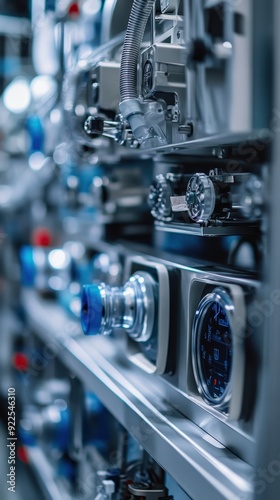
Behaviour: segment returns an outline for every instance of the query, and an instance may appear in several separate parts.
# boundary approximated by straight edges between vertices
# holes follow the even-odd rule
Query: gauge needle
[[[215,321],[220,312],[220,304],[216,303],[216,313],[214,317]]]

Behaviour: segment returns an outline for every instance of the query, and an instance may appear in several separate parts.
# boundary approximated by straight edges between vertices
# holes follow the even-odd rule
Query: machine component
[[[185,46],[174,43],[156,43],[147,49],[142,54],[142,93],[144,100],[151,98],[156,99],[162,104],[163,108],[167,135],[169,141],[178,142],[183,138],[179,134],[184,134],[188,136],[192,135],[192,127],[183,128],[186,120],[184,110],[186,86],[185,81]],[[181,31],[178,26],[178,33]],[[177,124],[177,131],[175,124]]]
[[[165,141],[165,135],[161,128],[164,124],[163,115],[163,109],[160,103],[151,101],[147,102],[143,102],[143,111],[140,112],[140,106],[132,107],[129,111],[131,115],[144,115],[149,122],[150,127],[149,132],[145,138],[138,134],[145,132],[134,133],[129,123],[122,114],[117,116],[115,121],[103,119],[104,117],[97,115],[89,116],[84,123],[84,129],[88,137],[93,139],[99,136],[107,137],[112,139],[119,144],[123,146],[128,146],[134,148],[138,148],[143,144],[146,148],[156,146],[157,142],[161,141],[164,145]]]
[[[118,108],[119,96],[119,78],[120,56],[119,51],[123,41],[124,35],[120,34],[92,52],[92,56],[78,60],[74,69],[66,73],[63,84],[63,105],[65,117],[65,125],[67,129],[70,148],[75,156],[80,159],[89,156],[89,152],[97,151],[102,158],[116,156],[116,151],[105,136],[120,140],[126,140],[128,132],[121,122],[114,119],[119,112]],[[106,132],[103,141],[101,138],[102,132]]]
[[[264,212],[265,201],[264,190],[264,184],[260,176],[251,173],[229,174],[220,169],[216,168],[210,171],[209,175],[198,173],[192,176],[181,173],[169,173],[165,175],[159,174],[151,186],[148,201],[151,208],[151,214],[158,221],[156,228],[162,230],[207,235],[247,234],[250,230],[252,234],[258,231]]]
[[[252,113],[249,96],[252,85],[252,75],[250,71],[249,59],[251,46],[251,32],[244,32],[245,20],[250,19],[249,1],[237,9],[228,9],[226,2],[222,1],[216,5],[200,6],[194,2],[184,2],[184,21],[182,15],[181,1],[162,2],[135,0],[132,6],[125,38],[120,67],[120,99],[121,125],[112,121],[102,126],[103,132],[124,145],[129,146],[137,144],[142,148],[160,148],[188,141],[190,137],[194,139],[200,139],[212,134],[250,130],[252,126]],[[241,97],[239,90],[240,82],[233,78],[237,65],[242,68],[242,84],[245,90]],[[125,137],[125,130],[129,130],[129,141]],[[153,21],[147,28],[147,22],[150,16]],[[141,44],[145,41],[144,50]],[[186,70],[186,57],[188,62]],[[233,85],[229,84],[233,79]]]
[[[95,115],[87,117],[84,123],[84,130],[87,136],[92,139],[96,138],[99,136],[107,137],[114,140],[116,142],[121,145],[128,145],[132,147],[139,147],[139,142],[134,139],[132,132],[130,128],[124,120],[119,116],[118,116],[116,121],[109,120],[105,120],[102,116]]]
[[[211,180],[204,174],[196,174],[190,181],[187,188],[186,199],[188,212],[192,220],[199,222],[203,222],[209,220],[214,212],[216,199],[214,186]]]
[[[101,211],[105,215],[110,215],[114,214],[119,216],[126,214],[132,217],[132,211],[134,212],[136,221],[142,212],[142,214],[148,211],[147,200],[148,187],[145,185],[143,171],[146,165],[142,163],[141,165],[135,161],[118,165],[112,172],[108,167],[106,175],[94,177],[92,182],[91,189],[94,206]],[[150,164],[147,165],[148,169]]]
[[[149,148],[158,147],[182,140],[179,132],[180,126],[185,123],[184,109],[185,95],[185,58],[183,46],[177,44],[173,38],[175,30],[177,34],[177,43],[180,37],[180,22],[177,15],[170,18],[171,22],[163,36],[157,33],[157,21],[155,25],[155,37],[156,41],[141,54],[140,78],[137,74],[138,61],[145,28],[154,3],[154,1],[146,2],[139,0],[135,0],[130,15],[122,56],[120,74],[120,91],[121,95],[120,110],[123,118],[129,122],[133,135],[138,141],[142,147]],[[138,93],[137,78],[142,82],[141,97]],[[169,4],[161,7],[161,12],[168,10]],[[165,19],[159,19],[158,23],[164,23]]]
[[[252,33],[251,29],[252,7],[248,0],[231,9],[225,0],[217,2],[196,3],[195,1],[185,2],[184,18],[185,22],[185,36],[188,66],[187,74],[191,85],[187,92],[192,101],[186,101],[196,124],[195,135],[203,138],[208,134],[218,134],[248,131],[253,128],[253,119],[250,101],[250,94],[253,88],[253,74],[250,67],[250,60],[252,45]],[[241,96],[240,88],[244,89]]]
[[[235,313],[234,306],[230,297],[226,291],[222,289],[216,288],[213,292],[205,296],[200,302],[196,312],[193,326],[192,341],[193,350],[192,353],[192,359],[195,378],[199,392],[208,404],[220,409],[226,409],[231,395],[231,382],[232,360],[234,348],[233,344],[232,321],[232,317]]]
[[[179,173],[169,173],[165,176],[159,174],[151,185],[149,195],[148,202],[151,208],[151,213],[154,218],[161,221],[168,222],[174,219],[175,212],[182,211],[185,207],[185,199],[182,207],[182,198],[185,194],[187,182],[187,176]],[[177,204],[179,199],[179,205]]]
[[[148,0],[148,2],[141,0],[136,0],[133,4],[128,23],[128,25],[123,48],[121,64],[120,86],[121,102],[132,100],[137,98],[137,73],[138,57],[147,22],[152,10],[155,0]]]
[[[92,86],[92,96],[88,108],[90,116],[86,117],[84,128],[88,138],[92,140],[100,135],[111,138],[121,145],[132,147],[139,147],[146,149],[163,146],[169,143],[182,141],[192,134],[193,128],[186,122],[185,113],[185,50],[181,35],[183,31],[183,20],[178,14],[178,5],[173,2],[163,6],[155,24],[155,33],[147,32],[156,41],[141,53],[141,45],[143,41],[148,19],[153,11],[155,0],[135,0],[132,6],[123,47],[120,65],[117,60],[106,63],[98,63],[96,71],[89,70],[94,79]],[[108,87],[108,79],[102,75],[110,70],[115,75],[120,71],[120,94],[119,103],[120,116],[115,112],[116,120],[112,119],[112,113],[115,109],[114,105],[108,105],[112,100],[112,81]],[[141,94],[139,91],[137,82],[141,82]],[[141,59],[141,63],[138,71],[139,55]],[[107,86],[108,92],[103,92]],[[106,108],[101,102],[106,102]]]
[[[170,293],[169,272],[165,266],[158,263],[147,262],[140,258],[133,258],[127,262],[125,273],[127,281],[123,287],[112,287],[102,283],[84,286],[82,297],[82,310],[81,317],[82,329],[86,335],[95,335],[99,333],[106,335],[121,329],[126,332],[127,352],[128,358],[148,373],[163,373],[172,369],[168,361],[168,355],[174,349],[176,333],[173,329],[173,347],[169,351],[170,305]]]
[[[125,271],[125,277],[143,272],[153,276],[153,278],[156,282],[156,309],[155,322],[153,334],[146,342],[139,342],[127,335],[127,355],[131,362],[135,364],[148,373],[155,373],[162,374],[173,370],[173,362],[172,353],[176,343],[176,331],[175,324],[172,333],[173,337],[172,348],[170,345],[170,320],[171,297],[170,287],[173,280],[173,276],[166,266],[156,262],[151,262],[139,257],[134,257],[127,260]],[[174,293],[175,298],[177,293]]]
[[[205,223],[213,219],[222,219],[226,220],[233,219],[248,219],[252,221],[257,220],[262,216],[264,203],[263,194],[263,186],[261,181],[256,175],[250,174],[244,174],[228,175],[215,169],[209,172],[209,176],[202,173],[195,174],[190,180],[187,187],[186,198],[187,210],[191,219],[196,222]],[[257,193],[253,192],[256,187]]]
[[[102,485],[100,488],[99,492],[95,498],[95,500],[111,500],[112,498],[112,496],[115,492],[115,485],[114,481],[110,480],[104,480],[102,481]]]
[[[151,185],[148,200],[152,215],[158,222],[155,228],[163,230],[207,235],[246,234],[258,231],[264,211],[264,184],[260,177],[251,173],[228,174],[217,168],[210,171],[208,176],[204,173],[198,173],[192,176],[182,173],[170,172],[165,175],[159,174]]]
[[[172,209],[170,199],[172,195],[172,189],[171,185],[165,177],[161,174],[159,174],[151,185],[149,195],[148,201],[151,209],[151,213],[153,217],[159,220],[163,220],[168,221],[172,219]]]
[[[226,143],[235,143],[240,140],[233,135],[252,129],[253,114],[250,103],[250,93],[253,87],[250,59],[252,39],[251,29],[245,30],[252,17],[250,4],[247,0],[233,9],[229,9],[225,0],[213,5],[176,0],[159,2],[154,0],[136,0],[125,9],[121,0],[106,1],[103,14],[104,33],[102,38],[105,43],[93,51],[91,56],[79,59],[74,71],[68,72],[64,84],[64,108],[69,120],[69,134],[77,140],[73,147],[82,154],[84,146],[98,150],[101,155],[105,154],[107,138],[111,138],[119,144],[131,148],[167,150],[173,146],[199,139],[207,139],[209,144],[209,136],[231,134]],[[123,19],[117,24],[122,27],[131,7],[126,34],[118,34],[112,39],[107,38],[109,33],[116,34],[119,28],[110,24],[123,13]],[[82,134],[82,126],[87,134]]]
[[[118,62],[110,61],[100,61],[95,68],[92,68],[90,74],[90,80],[91,86],[88,90],[88,103],[104,112],[118,111],[119,93],[119,89],[117,84],[119,80],[120,66]]]
[[[138,342],[145,342],[150,339],[153,333],[154,329],[156,310],[156,284],[152,276],[144,272],[139,272],[130,278],[123,288],[112,288],[104,284],[96,285],[88,285],[84,287],[82,299],[82,314],[81,318],[83,331],[87,335],[93,335],[98,333],[105,334],[110,334],[115,328],[122,328],[126,330],[129,336]]]
[[[196,385],[197,392],[207,405],[225,413],[235,419],[240,417],[244,392],[245,354],[244,342],[252,333],[246,319],[246,313],[244,291],[237,285],[232,284],[224,286],[217,282],[215,284],[205,279],[205,281],[194,281],[191,288],[192,297],[200,298],[198,305],[192,304],[191,298],[190,353],[189,361],[192,365],[192,372],[189,376]]]
[[[128,120],[134,136],[140,143],[152,138],[153,134],[146,122],[144,116],[138,96],[137,81],[137,67],[141,44],[143,40],[144,33],[148,19],[151,13],[155,0],[135,0],[133,4],[128,23],[122,54],[120,72],[120,95],[121,99],[120,108],[121,113],[125,120]]]
[[[138,499],[149,500],[173,500],[173,496],[168,496],[168,492],[166,488],[162,486],[152,486],[148,484],[144,483],[133,483],[128,485],[128,489],[132,496],[130,497],[134,500]]]

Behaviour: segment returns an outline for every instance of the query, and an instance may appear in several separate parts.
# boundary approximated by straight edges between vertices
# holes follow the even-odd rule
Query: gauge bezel
[[[159,174],[153,182],[150,187],[148,198],[148,204],[150,200],[150,196],[152,191],[157,192],[157,196],[158,195],[156,204],[150,206],[151,210],[151,214],[155,219],[159,221],[168,222],[172,221],[173,216],[171,203],[170,198],[173,194],[172,187],[170,181],[166,177],[161,174]],[[161,202],[162,195],[164,192],[165,188],[167,194],[167,198],[169,198],[170,203],[170,207],[164,206],[164,209],[159,212],[158,210],[158,206]]]
[[[141,350],[138,342],[128,335],[126,337],[128,359],[149,374],[154,374],[163,375],[166,371],[168,361],[169,349],[170,319],[170,281],[168,268],[163,264],[148,260],[140,256],[132,256],[127,258],[124,275],[127,279],[131,274],[138,274],[143,271],[150,274],[153,270],[153,276],[156,282],[157,290],[157,303],[155,311],[158,323],[156,327],[158,339],[158,345],[156,361],[154,362],[147,358],[145,354]]]
[[[210,177],[203,173],[197,173],[191,177],[188,183],[186,191],[186,196],[187,210],[190,218],[195,222],[200,223],[204,222],[208,220],[212,217],[215,210],[216,203],[216,199],[215,188],[213,182]],[[200,183],[204,187],[203,204],[203,208],[201,205],[199,213],[193,214],[192,209],[192,205],[189,204],[189,198],[191,191],[191,187],[193,182]],[[206,196],[207,192],[209,194]]]
[[[213,291],[207,294],[199,303],[194,316],[192,332],[192,359],[193,371],[198,391],[203,400],[210,405],[210,406],[219,410],[225,410],[229,405],[232,393],[232,379],[235,353],[234,344],[235,333],[234,322],[234,317],[235,307],[232,299],[228,292],[224,288],[216,287]],[[233,349],[232,358],[231,369],[229,377],[229,381],[226,390],[220,398],[214,398],[209,392],[203,376],[199,352],[199,348],[202,330],[201,326],[209,307],[212,303],[218,303],[226,312],[228,318],[231,335],[232,351]]]

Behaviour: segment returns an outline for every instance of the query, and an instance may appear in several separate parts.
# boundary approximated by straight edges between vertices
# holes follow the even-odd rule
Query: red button
[[[17,453],[18,457],[23,463],[27,463],[29,462],[28,457],[28,455],[24,447],[23,446],[19,446],[17,449]]]
[[[78,16],[80,13],[80,11],[78,3],[74,2],[76,3],[73,3],[69,6],[68,11],[69,15],[74,16]]]
[[[52,241],[52,237],[50,232],[47,228],[41,227],[43,228],[38,228],[33,231],[32,238],[32,242],[34,246],[40,246],[47,247],[51,245]]]
[[[28,366],[28,359],[26,355],[21,353],[15,353],[13,357],[13,365],[17,370],[22,371],[26,370]]]

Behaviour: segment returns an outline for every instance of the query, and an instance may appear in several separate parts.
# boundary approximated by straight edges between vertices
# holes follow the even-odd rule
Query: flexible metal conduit
[[[156,0],[134,0],[134,1],[129,19],[123,49],[121,60],[120,75],[120,88],[121,102],[130,99],[134,99],[138,97],[137,88],[137,67],[141,45],[143,38],[146,25],[154,4]]]

